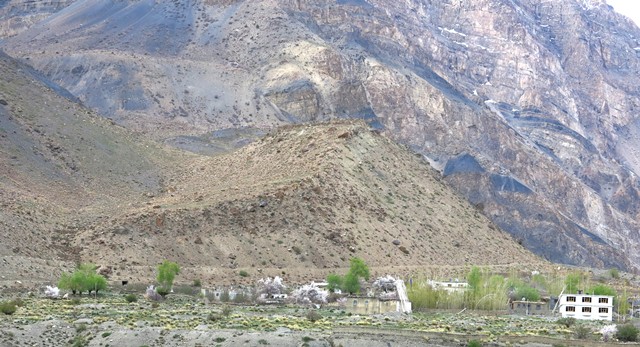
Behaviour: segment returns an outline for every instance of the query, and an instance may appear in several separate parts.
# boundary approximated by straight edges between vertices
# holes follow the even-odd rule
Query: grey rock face
[[[241,126],[265,126],[323,120],[334,117],[358,117],[423,154],[444,170],[446,179],[500,225],[534,251],[554,261],[605,267],[639,268],[640,256],[635,250],[640,243],[640,183],[637,175],[640,171],[640,29],[598,0],[513,0],[443,1],[411,0],[323,1],[313,0],[243,1],[78,1],[3,43],[1,48],[27,61],[93,108],[130,127],[163,138]]]
[[[44,20],[51,15],[61,10],[72,3],[75,0],[30,1],[32,0],[7,0],[0,3],[0,39],[17,35],[37,23]]]

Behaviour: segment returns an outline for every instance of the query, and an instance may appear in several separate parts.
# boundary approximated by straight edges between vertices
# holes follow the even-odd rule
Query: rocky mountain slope
[[[94,114],[73,100],[61,97],[65,92],[28,67],[0,54],[0,236],[3,277],[17,275],[16,280],[39,279],[61,271],[55,265],[61,262],[78,260],[77,251],[70,242],[87,221],[106,217],[149,194],[159,191],[162,183],[162,170],[173,158],[170,153],[143,139],[133,136],[129,132]]]
[[[434,265],[464,267],[473,264],[538,267],[546,264],[504,233],[446,185],[424,159],[372,130],[364,122],[347,121],[287,127],[272,131],[262,139],[229,154],[210,157],[162,148],[92,113],[45,84],[52,84],[28,67],[0,55],[0,236],[3,285],[30,279],[36,281],[56,279],[61,270],[79,261],[92,262],[111,270],[112,279],[146,281],[153,277],[155,265],[167,258],[181,263],[185,277],[216,283],[254,280],[262,276],[286,274],[291,281],[317,279],[338,268],[347,267],[350,256],[362,256],[376,273],[405,273]],[[240,268],[250,273],[248,279],[237,276]]]
[[[398,2],[386,0],[313,1],[297,0],[242,1],[225,0],[156,2],[152,1],[79,0],[14,37],[3,39],[2,48],[34,66],[98,112],[130,128],[174,144],[188,137],[191,150],[206,136],[194,137],[214,130],[235,127],[260,127],[347,117],[366,119],[369,124],[431,159],[433,165],[445,174],[446,180],[499,225],[537,253],[557,262],[605,267],[638,268],[640,259],[635,250],[640,243],[639,154],[639,29],[627,19],[613,12],[603,1],[482,0],[471,2],[412,0]]]

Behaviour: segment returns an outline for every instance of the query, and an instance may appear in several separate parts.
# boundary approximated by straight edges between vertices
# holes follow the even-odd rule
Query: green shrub
[[[586,339],[590,336],[591,332],[591,331],[587,326],[583,325],[577,325],[574,329],[574,335],[576,339]]]
[[[228,305],[224,305],[221,312],[226,317],[230,316],[233,311],[233,309]]]
[[[334,274],[329,274],[327,277],[327,289],[331,292],[335,292],[335,290],[340,289],[342,285],[343,281],[342,277],[340,275]]]
[[[113,333],[109,332],[105,332],[100,335],[104,338],[105,338],[111,335]]]
[[[624,324],[626,325],[621,325],[617,327],[616,338],[621,341],[626,342],[633,342],[637,341],[638,335],[638,328],[631,324]]]
[[[482,347],[482,343],[480,341],[476,340],[472,340],[468,342],[467,347]]]
[[[193,282],[192,286],[195,287],[201,287],[202,285],[201,280],[199,279],[195,279]]]
[[[87,325],[83,323],[76,326],[76,333],[81,333],[87,330]]]
[[[246,271],[244,270],[240,270],[242,271],[239,271],[239,275],[242,277],[248,277],[249,275],[250,274]]]
[[[71,340],[71,346],[74,347],[83,347],[87,345],[87,342],[84,336],[78,335]]]
[[[615,268],[613,268],[609,270],[609,275],[614,279],[619,279],[620,277],[619,270]]]
[[[313,310],[309,310],[306,315],[306,317],[309,321],[314,322],[318,321],[318,320],[322,319],[322,317],[317,311]]]
[[[125,300],[129,303],[137,302],[138,298],[137,295],[131,293],[126,295],[125,296]]]
[[[226,338],[222,337],[216,337],[215,340],[215,342],[220,343],[224,342],[225,340],[226,342]]]
[[[214,322],[218,321],[222,319],[222,316],[219,315],[214,313],[210,313],[207,317],[207,320],[213,322]]]
[[[0,302],[0,311],[6,315],[12,315],[17,309],[17,308],[16,304],[12,301],[6,301],[4,302]]]
[[[576,323],[576,319],[572,317],[566,317],[564,318],[560,318],[556,320],[556,323],[560,325],[563,325],[568,328],[572,326]]]
[[[258,339],[258,343],[262,345],[269,345],[268,341],[264,339],[260,339],[259,341]]]

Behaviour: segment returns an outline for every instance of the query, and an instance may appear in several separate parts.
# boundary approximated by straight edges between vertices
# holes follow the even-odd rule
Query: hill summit
[[[232,153],[214,157],[198,157],[185,161],[183,166],[169,174],[161,193],[140,206],[136,206],[106,221],[102,220],[76,236],[75,245],[83,250],[80,257],[123,269],[122,273],[138,273],[144,277],[145,271],[165,258],[180,262],[194,276],[202,276],[208,280],[239,280],[237,272],[243,269],[256,276],[288,274],[295,280],[317,280],[336,268],[347,267],[350,256],[362,257],[376,273],[407,272],[431,266],[509,265],[543,263],[506,234],[501,231],[440,179],[440,174],[431,168],[426,160],[374,131],[361,121],[338,121],[320,124],[288,126],[274,130],[262,139]]]

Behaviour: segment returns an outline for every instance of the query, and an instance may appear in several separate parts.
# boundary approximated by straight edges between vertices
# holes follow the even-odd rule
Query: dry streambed
[[[572,329],[559,325],[551,318],[479,315],[475,314],[431,313],[407,315],[394,314],[367,316],[351,315],[339,309],[320,309],[318,318],[310,321],[307,308],[267,306],[238,306],[210,305],[197,297],[175,295],[156,305],[142,299],[128,304],[123,296],[107,295],[96,298],[84,298],[72,300],[53,300],[38,298],[26,298],[23,305],[12,315],[0,315],[0,346],[65,346],[211,346],[262,345],[285,346],[416,346],[465,346],[469,339],[479,339],[486,346],[535,346],[535,342],[543,342],[542,346],[596,346],[600,337],[595,333],[606,323],[600,322],[583,323],[594,333],[585,340],[572,340],[574,333]]]

